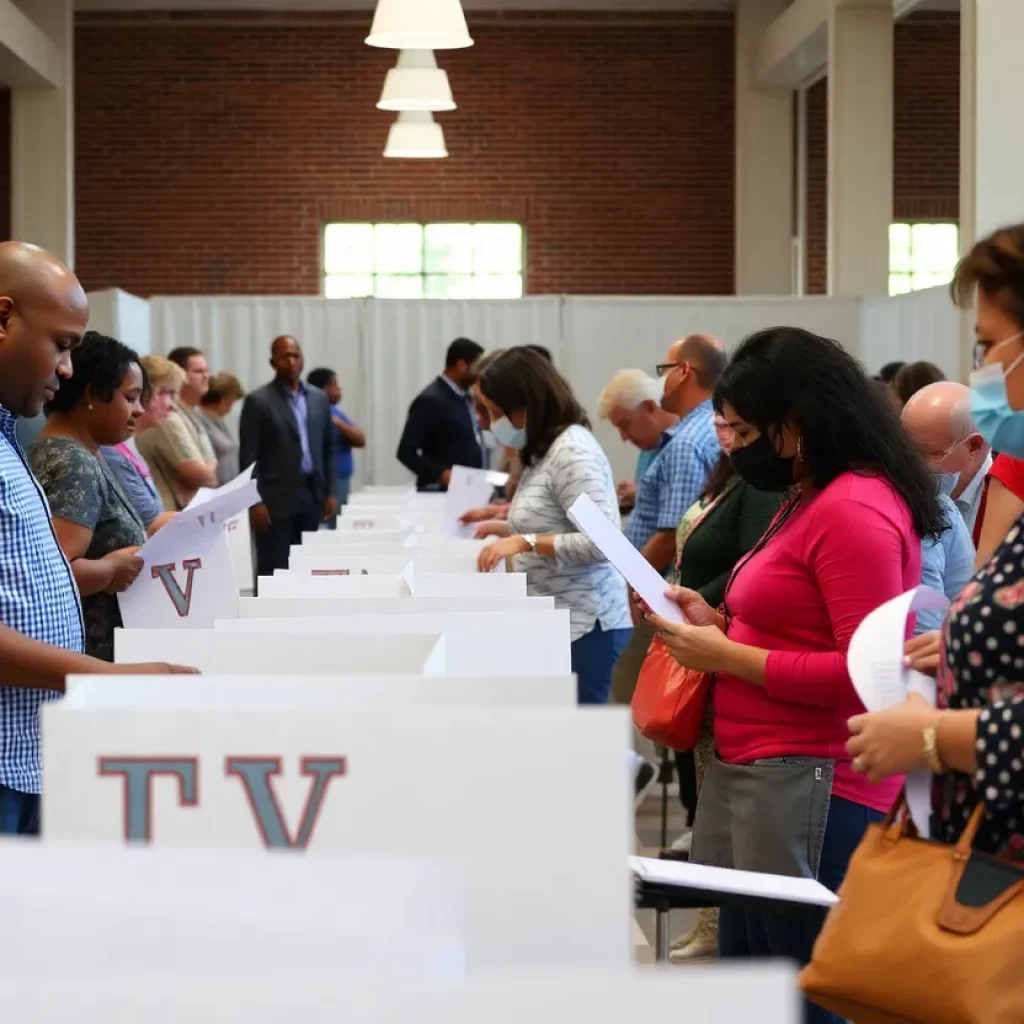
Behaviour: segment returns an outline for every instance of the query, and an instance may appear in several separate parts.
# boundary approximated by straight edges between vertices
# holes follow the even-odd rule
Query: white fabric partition
[[[864,300],[862,305],[861,348],[862,358],[869,372],[876,373],[886,363],[896,360],[909,362],[927,360],[939,366],[949,379],[957,380],[961,378],[960,315],[951,301],[948,288],[943,286],[888,298]]]

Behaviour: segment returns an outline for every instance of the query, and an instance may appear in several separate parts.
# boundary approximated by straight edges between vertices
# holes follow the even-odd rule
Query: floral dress
[[[982,708],[977,729],[978,769],[973,776],[953,771],[936,777],[933,788],[932,837],[947,843],[956,842],[980,799],[986,804],[985,819],[974,846],[979,851],[1024,861],[1024,520],[1022,516],[990,560],[965,587],[951,605],[943,627],[943,649],[938,676],[938,707],[956,710]]]

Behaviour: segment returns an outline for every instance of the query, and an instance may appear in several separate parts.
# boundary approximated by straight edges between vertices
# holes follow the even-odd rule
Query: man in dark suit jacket
[[[397,454],[398,460],[416,475],[418,491],[446,490],[449,481],[451,468],[457,464],[477,469],[484,466],[483,441],[469,389],[474,379],[473,365],[483,353],[483,348],[469,339],[459,338],[450,345],[447,353],[445,370],[418,395],[410,407]]]
[[[251,509],[251,520],[256,543],[258,576],[272,575],[275,568],[287,568],[291,544],[300,543],[302,532],[317,530],[322,521],[330,519],[337,509],[333,486],[336,466],[330,404],[325,392],[302,382],[303,354],[296,339],[283,335],[272,343],[270,364],[276,379],[246,396],[240,422],[240,464],[243,468],[255,462],[255,474],[262,503]]]

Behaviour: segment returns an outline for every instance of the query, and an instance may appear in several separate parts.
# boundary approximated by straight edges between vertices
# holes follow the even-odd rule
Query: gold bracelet
[[[938,727],[942,716],[932,725],[925,727],[923,731],[923,754],[928,767],[933,774],[943,774],[948,770],[942,761],[939,751]]]

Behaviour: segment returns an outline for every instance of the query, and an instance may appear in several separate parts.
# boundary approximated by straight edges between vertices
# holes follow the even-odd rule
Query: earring
[[[89,405],[88,403],[88,410],[91,411],[93,410],[94,406],[90,403]]]
[[[797,441],[797,448],[796,452],[797,460],[801,462],[803,461],[803,440],[801,434]]]

